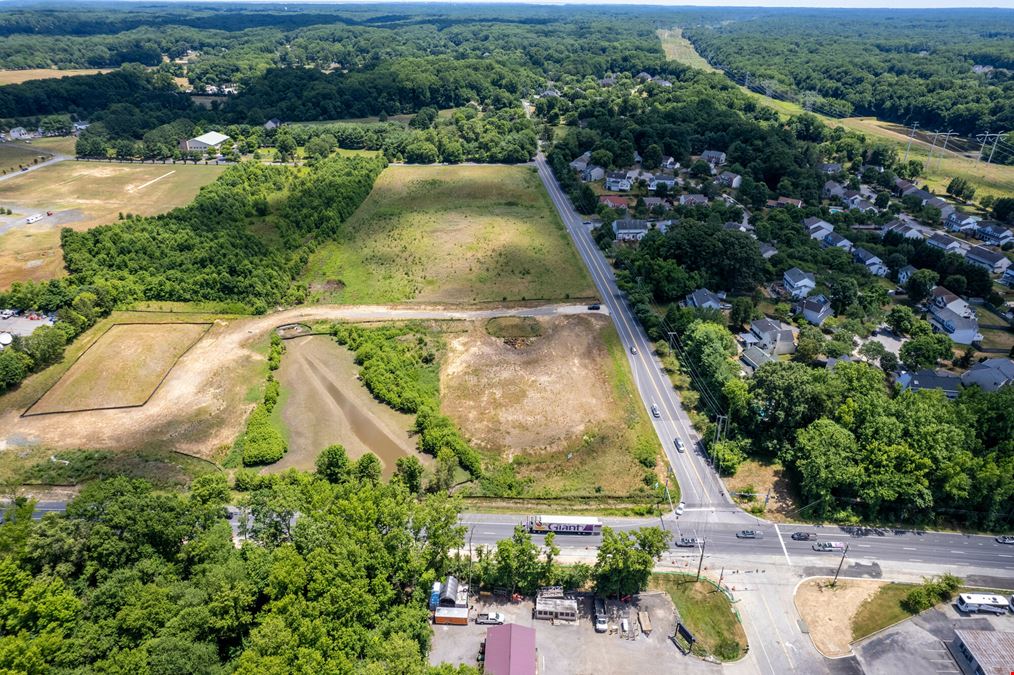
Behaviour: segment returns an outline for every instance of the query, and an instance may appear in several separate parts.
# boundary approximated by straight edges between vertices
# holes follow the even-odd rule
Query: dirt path
[[[342,444],[354,460],[369,450],[377,455],[383,463],[386,476],[393,472],[395,462],[400,457],[415,454],[415,443],[408,433],[414,422],[413,416],[399,413],[376,401],[357,379],[357,371],[352,354],[327,336],[309,336],[288,340],[278,377],[286,396],[281,415],[289,431],[289,450],[283,459],[265,470],[272,473],[294,468],[311,471],[321,450],[334,443]]]
[[[822,578],[808,580],[802,583],[797,589],[794,600],[798,611],[809,629],[809,634],[817,650],[827,657],[844,656],[851,653],[852,621],[862,604],[888,582],[869,580],[853,580],[840,581],[835,589],[826,586],[830,580]]]
[[[474,310],[419,306],[405,307],[369,306],[320,306],[300,307],[257,317],[218,319],[205,336],[181,359],[149,402],[142,407],[124,410],[107,410],[21,418],[22,409],[8,409],[0,414],[0,446],[6,438],[62,449],[132,449],[148,446],[164,447],[205,458],[213,457],[232,444],[253,404],[249,391],[263,382],[263,357],[252,348],[277,326],[288,323],[336,320],[363,321],[430,319],[482,319],[496,316],[529,314],[544,316],[587,313],[586,306],[554,305],[535,308],[501,308]],[[124,313],[134,321],[143,320],[143,315]]]

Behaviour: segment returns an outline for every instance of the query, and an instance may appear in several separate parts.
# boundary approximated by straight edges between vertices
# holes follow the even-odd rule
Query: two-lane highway
[[[626,299],[617,286],[613,270],[594,242],[588,228],[574,209],[568,197],[563,193],[541,153],[536,157],[536,166],[542,181],[592,277],[604,304],[608,309],[627,354],[637,388],[681,489],[682,499],[692,506],[705,507],[724,507],[733,505],[720,481],[703,455],[699,436],[692,426],[677,394],[653,351],[653,345],[636,319]],[[686,448],[686,453],[678,453],[674,441],[681,438]],[[657,406],[660,416],[654,417],[651,412],[651,405]],[[743,522],[749,522],[750,517],[743,513]]]

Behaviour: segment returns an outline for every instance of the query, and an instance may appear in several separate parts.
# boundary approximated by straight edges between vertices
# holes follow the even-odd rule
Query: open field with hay
[[[120,214],[155,215],[189,203],[203,185],[210,183],[224,171],[225,166],[142,164],[64,161],[0,182],[0,206],[13,210],[14,216],[0,216],[0,289],[7,288],[14,281],[43,280],[62,276],[63,263],[59,245],[59,229],[65,227],[81,230],[115,221]],[[50,211],[54,214],[30,225],[25,223],[26,216]]]
[[[410,301],[460,303],[562,299],[594,296],[594,287],[533,168],[521,166],[468,166],[389,166],[381,175],[368,198],[345,224],[343,233],[334,241],[324,244],[312,255],[303,276],[315,301],[348,304],[388,303]]]
[[[62,70],[47,68],[38,69],[0,70],[0,86],[14,84],[18,84],[29,81],[73,76],[90,75],[109,72],[113,69],[70,69]]]
[[[0,148],[0,175],[4,175],[19,172],[21,168],[42,162],[49,158],[51,154],[48,150],[41,148],[18,143],[1,143]]]
[[[669,30],[660,29],[656,31],[667,59],[681,63],[691,67],[711,72],[718,72],[718,70],[711,66],[696,50],[692,44],[682,34],[682,29],[676,28]]]
[[[660,447],[642,405],[638,404],[627,362],[608,316],[584,315],[509,322],[498,319],[474,324],[468,332],[447,336],[447,351],[441,367],[441,409],[457,423],[470,442],[493,459],[513,460],[518,477],[529,482],[529,496],[631,495],[646,489],[645,477],[656,473]]]
[[[211,325],[207,323],[114,324],[80,357],[60,379],[26,414],[33,415],[93,409],[114,408],[143,405],[152,395],[178,359],[200,339]]]

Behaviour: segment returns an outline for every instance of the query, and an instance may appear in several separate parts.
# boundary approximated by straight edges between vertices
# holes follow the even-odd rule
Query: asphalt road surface
[[[652,404],[658,407],[659,417],[651,417],[652,423],[679,483],[683,500],[690,506],[717,507],[730,506],[732,502],[702,451],[701,440],[682,407],[679,397],[653,351],[653,345],[636,319],[625,297],[617,287],[613,270],[592,239],[589,228],[573,208],[569,198],[563,193],[540,151],[535,162],[541,179],[592,276],[603,302],[612,317],[627,355],[643,403],[650,416]],[[675,438],[681,438],[686,448],[686,453],[676,452]],[[744,522],[749,522],[749,516],[744,515]]]

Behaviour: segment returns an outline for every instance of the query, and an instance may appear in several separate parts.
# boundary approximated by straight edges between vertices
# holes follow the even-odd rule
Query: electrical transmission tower
[[[996,133],[991,133],[987,132],[984,134],[980,134],[976,136],[977,140],[981,140],[982,144],[980,151],[979,161],[982,161],[982,157],[986,143],[991,139],[993,142],[989,156],[987,160],[987,164],[991,163],[994,154],[998,143],[1002,137],[1006,136],[1006,132]]]
[[[909,153],[915,134],[920,124],[916,121],[913,125],[912,131],[909,138],[903,162],[908,162]]]

